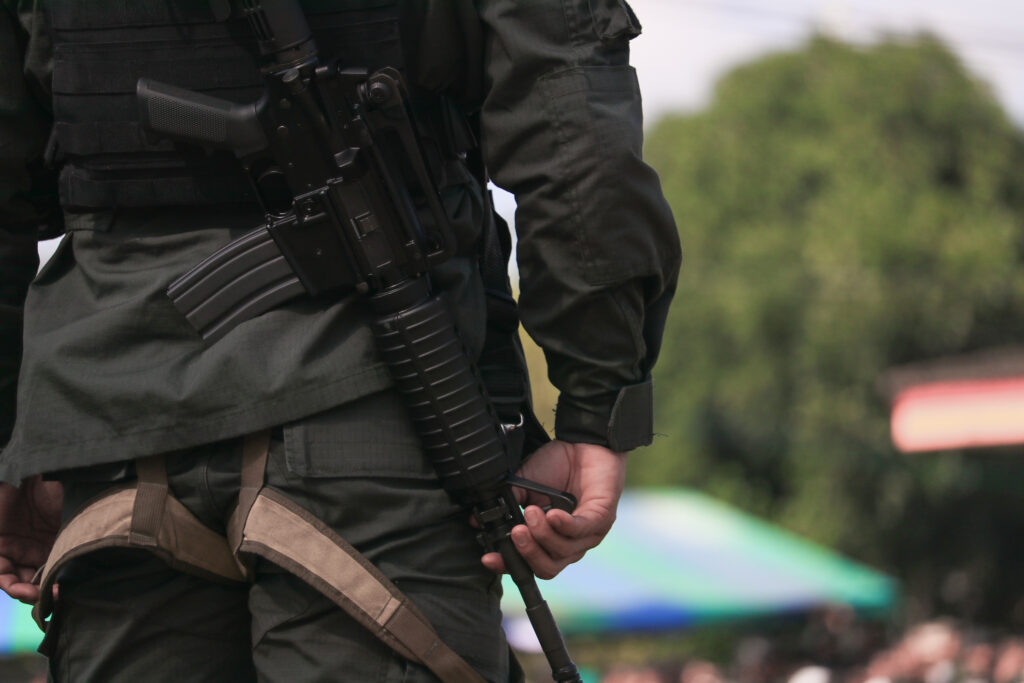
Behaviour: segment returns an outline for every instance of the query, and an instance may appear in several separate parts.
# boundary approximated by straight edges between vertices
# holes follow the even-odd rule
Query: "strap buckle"
[[[524,414],[520,411],[518,414],[518,421],[514,423],[501,423],[501,427],[503,434],[507,436],[515,431],[523,428],[525,424],[525,419]]]

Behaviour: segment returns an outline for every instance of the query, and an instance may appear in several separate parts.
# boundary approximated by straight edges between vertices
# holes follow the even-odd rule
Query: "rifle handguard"
[[[500,425],[483,386],[457,334],[449,312],[438,297],[430,295],[428,283],[425,277],[371,297],[371,302],[378,314],[372,325],[379,353],[389,367],[397,390],[403,397],[425,451],[438,473],[443,486],[456,501],[473,505],[483,492],[494,492],[505,479],[511,464]]]

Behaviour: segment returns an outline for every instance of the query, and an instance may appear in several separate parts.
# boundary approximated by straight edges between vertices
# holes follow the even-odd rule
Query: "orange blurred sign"
[[[891,417],[891,429],[893,442],[899,450],[907,452],[941,450],[958,448],[1003,446],[1024,443],[1024,377],[994,379],[936,382],[911,386],[899,392],[894,400]]]

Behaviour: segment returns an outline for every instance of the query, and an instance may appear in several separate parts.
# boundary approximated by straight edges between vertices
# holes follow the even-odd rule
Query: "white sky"
[[[632,44],[632,60],[637,69],[644,98],[645,116],[648,124],[670,111],[694,111],[708,104],[714,82],[725,70],[770,51],[794,48],[816,30],[855,42],[869,42],[886,33],[908,35],[924,29],[936,34],[953,47],[974,73],[988,82],[1018,124],[1024,126],[1024,0],[630,0],[645,30]],[[515,201],[501,190],[495,192],[498,209],[511,221]],[[39,251],[45,260],[53,250],[53,243],[43,243]]]
[[[1020,0],[631,0],[632,5],[645,29],[632,43],[632,60],[638,71],[645,102],[645,113],[649,122],[669,110],[693,110],[707,104],[714,81],[727,69],[769,51],[796,47],[815,29],[850,41],[868,42],[885,33],[908,35],[926,29],[942,38],[957,52],[972,71],[990,83],[1015,120],[1024,126],[1024,2]]]

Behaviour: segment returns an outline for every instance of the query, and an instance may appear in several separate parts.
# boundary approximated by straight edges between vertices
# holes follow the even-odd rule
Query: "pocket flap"
[[[388,390],[366,396],[285,426],[283,430],[286,464],[291,473],[306,477],[345,477],[390,476],[402,478],[432,478],[437,477],[423,452],[401,399],[394,391]]]

